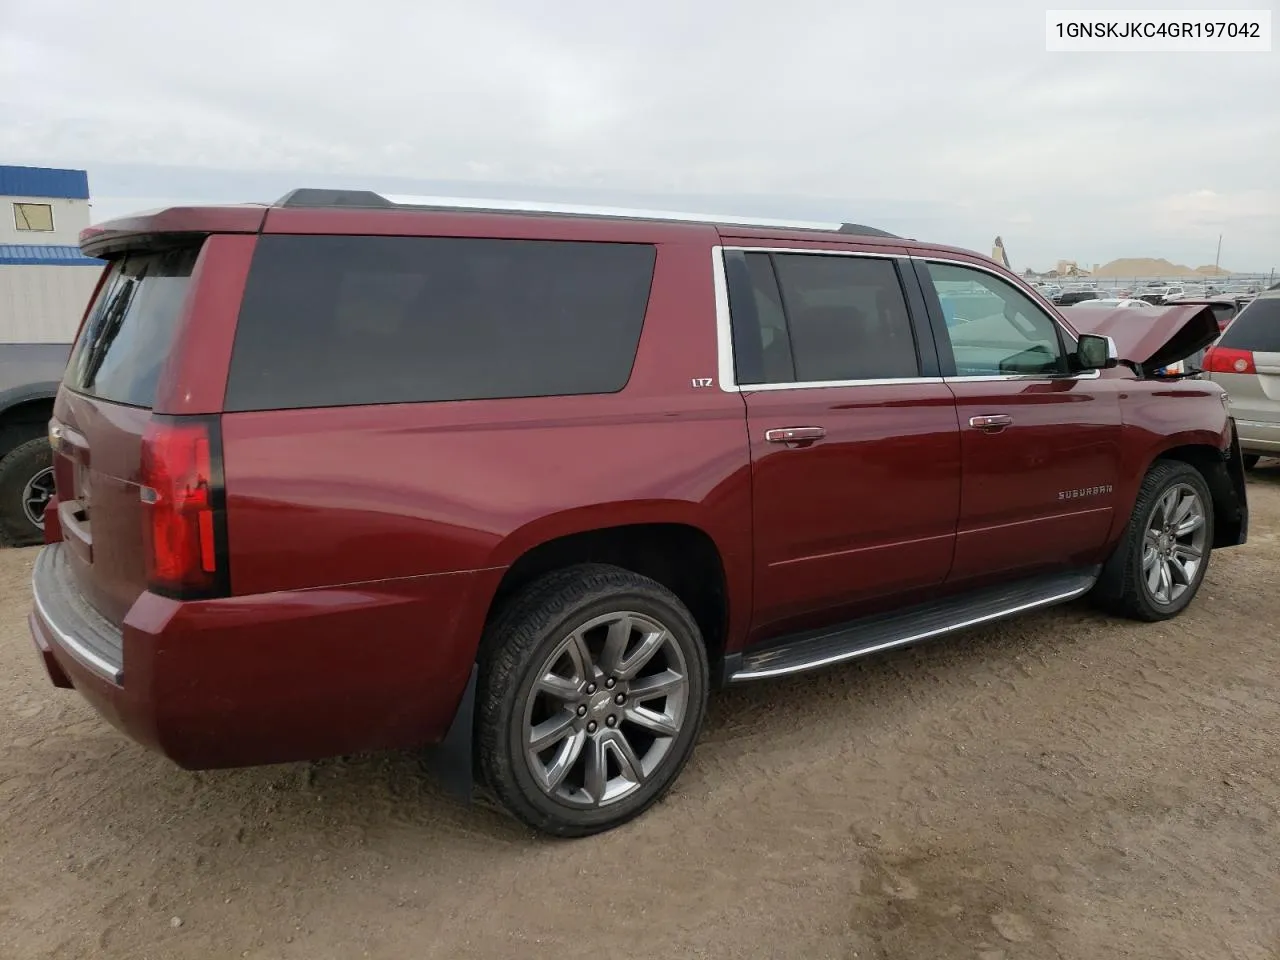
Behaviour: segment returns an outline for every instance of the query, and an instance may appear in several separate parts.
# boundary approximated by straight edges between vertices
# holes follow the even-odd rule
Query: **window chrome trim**
[[[957,376],[942,378],[942,382],[951,383],[991,382],[1014,381],[1047,382],[1085,380],[1094,380],[1099,378],[1101,374],[1099,370],[1095,369],[1077,374],[1050,376],[1035,374],[992,375]]]
[[[845,387],[868,387],[902,385],[944,384],[944,377],[915,377],[913,378],[888,378],[833,381],[812,381],[777,383],[747,384],[739,385],[733,387],[734,391],[747,393],[796,389],[838,388]]]
[[[907,254],[903,252],[893,253],[874,252],[870,251],[807,247],[782,247],[760,246],[728,245],[720,248],[727,252],[760,253],[816,254],[827,256],[837,256],[891,259],[907,259]]]
[[[724,257],[725,247],[717,245],[712,247],[712,264],[716,319],[718,382],[721,390],[725,392],[738,392],[734,363],[732,333],[727,285],[727,274]]]
[[[830,381],[811,381],[751,384],[737,384],[734,366],[732,330],[724,254],[728,252],[755,253],[808,253],[830,256],[851,256],[895,260],[907,258],[904,253],[881,253],[822,248],[774,247],[731,245],[712,246],[713,281],[716,310],[717,360],[719,386],[722,391],[732,393],[748,393],[785,390],[904,385],[943,384],[945,380],[941,377],[883,378]]]

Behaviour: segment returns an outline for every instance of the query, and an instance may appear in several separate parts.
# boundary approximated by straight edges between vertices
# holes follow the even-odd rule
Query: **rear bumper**
[[[1270,422],[1236,418],[1235,422],[1241,447],[1244,452],[1266,455],[1280,454],[1280,422]]]
[[[66,556],[66,549],[59,544],[56,548],[45,548],[38,553],[33,572],[33,624],[37,624],[49,650],[54,644],[88,670],[115,684],[121,681],[123,670],[122,660],[123,646],[122,631],[101,617],[78,593]],[[42,636],[36,636],[38,646]]]
[[[307,759],[379,749],[426,746],[441,741],[450,728],[469,681],[488,600],[502,571],[479,571],[186,603],[143,592],[124,621],[115,662],[103,654],[101,628],[74,586],[56,578],[64,545],[50,544],[38,555],[29,627],[54,685],[74,687],[110,722],[132,738],[190,769],[227,767]]]

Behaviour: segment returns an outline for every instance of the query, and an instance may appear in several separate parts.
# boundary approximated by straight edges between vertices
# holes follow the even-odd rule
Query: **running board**
[[[1066,602],[1085,594],[1096,583],[1098,568],[1048,575],[929,602],[900,611],[868,617],[831,627],[781,638],[768,646],[746,651],[727,664],[728,682],[734,683],[780,676],[816,669],[1008,617],[1031,610]]]

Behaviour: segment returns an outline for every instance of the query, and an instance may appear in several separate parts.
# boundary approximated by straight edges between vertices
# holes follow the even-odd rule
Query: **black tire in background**
[[[42,435],[26,441],[14,448],[0,460],[0,544],[8,546],[27,546],[43,542],[43,523],[35,523],[28,513],[28,503],[33,505],[38,498],[38,491],[32,488],[51,478],[53,454],[47,437]]]
[[[1260,455],[1256,454],[1243,454],[1242,459],[1243,465],[1246,470],[1251,470],[1255,468],[1260,459]]]

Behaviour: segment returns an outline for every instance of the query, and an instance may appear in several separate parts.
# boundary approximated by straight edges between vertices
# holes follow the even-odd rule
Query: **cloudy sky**
[[[1062,257],[1090,264],[1122,256],[1164,257],[1193,266],[1212,262],[1220,232],[1223,266],[1256,271],[1280,266],[1280,51],[1253,54],[1045,53],[1045,4],[919,0],[898,4],[852,0],[651,0],[643,3],[567,0],[361,0],[222,0],[215,4],[120,0],[0,0],[0,162],[86,167],[100,218],[172,201],[271,200],[295,186],[368,186],[394,191],[656,205],[748,215],[848,219],[987,251],[995,234],[1003,235],[1015,266],[1046,268]],[[1162,8],[1251,6],[1275,12],[1277,0],[1162,2]]]

